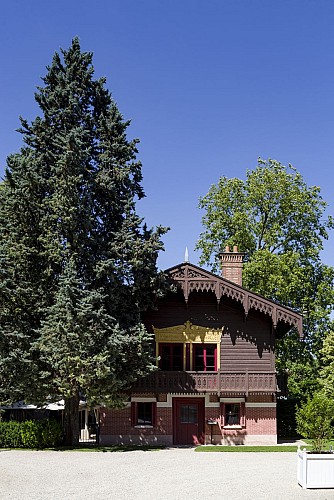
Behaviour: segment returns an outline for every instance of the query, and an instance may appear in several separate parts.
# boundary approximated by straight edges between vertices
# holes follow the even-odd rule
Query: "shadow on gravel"
[[[79,446],[62,446],[51,448],[45,448],[41,449],[33,448],[6,448],[0,449],[0,452],[8,451],[43,451],[66,452],[97,452],[108,453],[121,452],[146,451],[158,451],[172,449],[191,449],[196,450],[197,446],[160,446],[138,445],[124,445],[104,446],[100,446],[89,444],[83,444]]]
[[[50,448],[47,450],[52,451],[69,452],[73,451],[78,452],[100,452],[104,453],[121,452],[144,451],[159,451],[166,448],[165,446],[151,446],[145,445],[141,446],[135,445],[125,445],[103,446],[98,446],[86,445],[88,446],[83,445],[78,447],[72,446],[74,447],[64,447]]]

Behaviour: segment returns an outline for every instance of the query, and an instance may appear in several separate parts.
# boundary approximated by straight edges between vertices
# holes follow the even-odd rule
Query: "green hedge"
[[[11,422],[0,422],[0,447],[5,448],[39,448],[52,447],[60,445],[62,440],[62,428],[60,423],[54,420],[44,420],[36,421],[28,420],[23,422],[9,421]]]

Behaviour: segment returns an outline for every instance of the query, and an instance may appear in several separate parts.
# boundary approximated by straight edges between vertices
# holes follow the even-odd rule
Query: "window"
[[[238,403],[231,403],[229,404],[225,404],[225,425],[229,426],[232,425],[240,425],[240,404]]]
[[[198,422],[198,415],[197,417],[198,411],[198,406],[196,405],[186,404],[182,404],[180,410],[181,410],[180,421],[181,424],[197,424]]]
[[[132,419],[131,417],[132,422],[132,426],[155,426],[155,416],[156,402],[132,402],[131,405]]]
[[[213,344],[194,344],[194,362],[193,366],[195,371],[217,371],[217,345]]]
[[[159,365],[160,369],[166,371],[183,371],[183,344],[171,344],[159,344],[159,350],[160,360]]]
[[[245,425],[245,402],[226,402],[221,404],[221,408],[222,424],[223,427],[231,427],[235,426],[244,427]]]

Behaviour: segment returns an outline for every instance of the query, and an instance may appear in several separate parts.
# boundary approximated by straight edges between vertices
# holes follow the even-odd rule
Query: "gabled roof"
[[[222,296],[228,297],[242,304],[246,317],[248,314],[249,310],[253,309],[271,317],[275,329],[279,328],[281,333],[285,333],[292,327],[297,328],[299,335],[302,336],[302,315],[288,308],[248,290],[243,287],[190,263],[182,263],[170,268],[165,271],[170,278],[183,292],[185,300],[187,303],[191,291],[212,291],[216,296],[218,303],[220,302]]]

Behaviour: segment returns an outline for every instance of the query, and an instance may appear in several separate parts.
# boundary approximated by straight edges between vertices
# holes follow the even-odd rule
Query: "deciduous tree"
[[[334,227],[332,216],[325,217],[326,204],[321,196],[319,187],[307,186],[300,173],[290,165],[287,167],[272,159],[266,160],[259,159],[257,168],[247,171],[246,180],[234,178],[221,177],[216,185],[211,186],[209,193],[200,199],[199,207],[204,210],[203,223],[204,229],[197,244],[197,249],[201,251],[200,263],[209,265],[214,271],[218,271],[219,263],[216,257],[225,245],[238,245],[240,251],[245,252],[245,260],[243,274],[243,283],[245,287],[304,313],[304,340],[301,345],[295,332],[278,345],[278,369],[290,373],[290,388],[292,393],[307,396],[301,389],[301,384],[305,384],[312,391],[316,383],[319,354],[323,340],[327,332],[334,301],[333,285],[334,269],[321,261],[320,253],[323,248],[323,241],[328,238],[328,231]],[[301,378],[301,366],[307,369]]]
[[[334,324],[332,323],[329,331],[327,335],[324,340],[323,347],[321,351],[322,366],[320,374],[320,383],[322,387],[325,394],[334,401]]]

